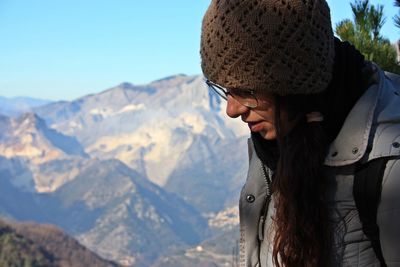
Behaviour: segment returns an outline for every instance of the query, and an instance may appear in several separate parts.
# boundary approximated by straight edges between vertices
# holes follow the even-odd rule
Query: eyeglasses
[[[233,91],[232,89],[228,89],[214,83],[207,79],[206,81],[205,81],[209,88],[216,92],[216,93],[224,99],[227,100],[228,96],[229,95],[230,95],[241,104],[249,108],[255,108],[259,105],[254,90],[237,90]]]

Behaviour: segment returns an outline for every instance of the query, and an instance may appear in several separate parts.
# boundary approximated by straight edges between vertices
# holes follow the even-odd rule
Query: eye
[[[243,98],[250,98],[254,97],[254,95],[253,91],[249,90],[231,90],[230,93],[238,97]]]

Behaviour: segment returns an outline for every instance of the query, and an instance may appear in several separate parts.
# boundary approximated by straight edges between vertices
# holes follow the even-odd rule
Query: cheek
[[[259,117],[263,120],[265,120],[265,121],[273,124],[275,120],[275,114],[274,109],[270,108],[271,109],[263,110],[254,110],[255,114],[256,112],[258,116]]]

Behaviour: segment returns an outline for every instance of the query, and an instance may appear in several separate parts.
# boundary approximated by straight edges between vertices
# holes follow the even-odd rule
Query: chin
[[[259,132],[261,136],[262,137],[267,140],[275,140],[277,138],[276,133],[276,131],[272,130],[268,131],[261,131]]]

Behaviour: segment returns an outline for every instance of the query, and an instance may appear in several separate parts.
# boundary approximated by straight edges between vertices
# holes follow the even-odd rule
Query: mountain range
[[[45,105],[50,103],[53,101],[48,100],[32,98],[28,97],[19,97],[9,98],[0,96],[0,114],[3,114],[9,116],[15,117],[20,115],[25,112],[29,112],[32,108]]]
[[[206,88],[202,77],[178,75],[158,80],[146,85],[135,86],[129,83],[124,83],[97,94],[88,95],[75,100],[54,102],[34,108],[18,117],[0,116],[0,214],[9,218],[55,224],[74,236],[78,241],[103,257],[130,266],[167,266],[167,262],[181,261],[198,262],[199,266],[229,261],[237,238],[237,212],[234,212],[247,167],[247,142],[248,130],[238,121],[227,118],[224,113],[225,103]],[[231,242],[226,242],[226,236],[232,237]],[[194,258],[187,255],[199,255]]]

